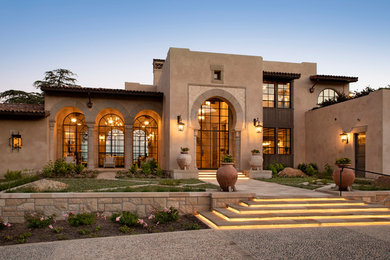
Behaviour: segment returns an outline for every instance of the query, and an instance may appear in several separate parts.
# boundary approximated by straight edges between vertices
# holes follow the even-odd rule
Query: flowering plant
[[[0,218],[0,229],[2,229],[6,227],[11,227],[11,224],[7,222],[4,222],[4,220]]]
[[[54,214],[50,216],[46,216],[41,213],[34,212],[32,213],[27,213],[25,216],[25,218],[28,224],[28,227],[35,228],[40,228],[47,227],[52,224],[55,220],[55,216]]]
[[[160,211],[156,211],[154,214],[154,218],[153,218],[155,223],[159,223],[163,224],[167,222],[173,222],[177,221],[179,217],[179,213],[178,210],[173,207],[169,207],[171,208],[164,208],[164,209]]]
[[[121,213],[116,213],[112,214],[111,219],[111,221],[120,223],[120,224],[128,226],[136,226],[137,224],[141,224],[137,221],[139,220],[138,215],[137,213],[127,212],[129,211],[124,211]]]

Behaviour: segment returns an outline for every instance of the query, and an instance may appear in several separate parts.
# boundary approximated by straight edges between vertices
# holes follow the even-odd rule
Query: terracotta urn
[[[216,175],[217,179],[218,182],[222,190],[225,191],[230,192],[229,188],[234,191],[236,190],[235,188],[235,184],[237,181],[238,175],[237,171],[233,165],[235,163],[231,163],[221,162],[221,165],[217,171]]]
[[[252,153],[251,160],[250,158],[250,163],[251,169],[256,170],[261,170],[263,165],[263,158],[260,153]]]
[[[343,168],[341,179],[341,185],[340,182],[340,173],[342,169],[342,167],[349,167],[352,165],[348,164],[337,164],[338,168],[334,170],[332,177],[335,183],[340,189],[344,191],[348,190],[348,187],[352,186],[353,183],[355,179],[355,174],[354,170],[346,168]]]
[[[189,151],[182,151],[177,158],[177,162],[181,170],[187,170],[189,167],[192,161],[192,157],[191,156],[188,152]]]

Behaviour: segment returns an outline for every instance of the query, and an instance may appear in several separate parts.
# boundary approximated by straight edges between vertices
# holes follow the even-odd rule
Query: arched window
[[[158,161],[158,126],[156,121],[151,116],[143,115],[136,118],[134,123],[133,130],[133,162],[139,162],[147,158],[152,158],[156,161]]]
[[[63,125],[63,157],[67,162],[71,162],[82,163],[86,165],[88,160],[88,129],[85,123],[85,118],[83,114],[76,112],[71,113],[64,118]]]
[[[100,119],[99,124],[98,130],[99,156],[99,167],[103,167],[105,163],[105,157],[115,157],[115,167],[124,167],[125,143],[125,128],[123,120],[118,115],[112,114],[108,114]]]
[[[333,100],[337,98],[338,97],[338,93],[335,90],[331,89],[325,89],[321,91],[318,97],[317,104],[320,104],[328,100]]]

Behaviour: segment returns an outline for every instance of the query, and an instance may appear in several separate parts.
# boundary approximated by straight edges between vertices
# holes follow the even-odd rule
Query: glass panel
[[[264,83],[263,86],[263,107],[274,107],[275,100],[274,89],[274,84],[272,83]]]
[[[278,108],[290,108],[290,85],[289,83],[283,84],[278,83]]]
[[[63,158],[67,157],[71,157],[76,160],[76,164],[81,163],[86,165],[88,160],[88,131],[87,127],[85,123],[85,118],[83,114],[75,112],[70,114],[64,118],[63,125]]]
[[[278,128],[278,154],[291,154],[291,129],[284,129],[280,128],[279,130]]]
[[[337,92],[332,89],[323,89],[325,90],[321,91],[318,97],[317,104],[320,104],[328,100],[335,100],[338,96]]]
[[[198,118],[201,129],[198,133],[197,142],[197,164],[198,168],[212,169],[218,168],[220,160],[222,156],[229,153],[229,121],[230,111],[227,103],[217,98],[213,98],[204,102],[198,112]]]
[[[275,154],[275,128],[265,128],[264,126],[263,131],[264,129],[263,138],[263,145],[262,143],[263,149],[263,154]]]
[[[133,163],[138,163],[140,167],[142,162],[147,158],[153,158],[157,163],[158,159],[158,126],[157,121],[150,116],[143,115],[136,118],[134,123],[133,130]]]

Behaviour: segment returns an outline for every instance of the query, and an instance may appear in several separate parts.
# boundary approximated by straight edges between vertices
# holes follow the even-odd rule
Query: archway
[[[64,118],[62,127],[63,131],[63,158],[68,162],[76,162],[77,164],[81,163],[86,165],[88,160],[88,130],[87,126],[85,122],[85,118],[83,114],[78,112],[74,112],[69,114]]]
[[[109,156],[114,158],[115,167],[124,167],[125,145],[125,128],[124,123],[122,119],[119,115],[112,113],[103,116],[100,120],[98,126],[98,148],[98,161],[99,167],[104,167]]]
[[[153,158],[157,163],[158,159],[158,125],[156,120],[152,117],[148,115],[141,115],[136,118],[133,127],[133,163],[138,163],[143,160],[147,158]]]
[[[232,113],[227,102],[220,98],[215,97],[204,101],[198,111],[198,120],[200,127],[197,137],[196,146],[197,167],[200,169],[215,169],[219,167],[222,156],[230,153],[230,133],[232,118]]]

